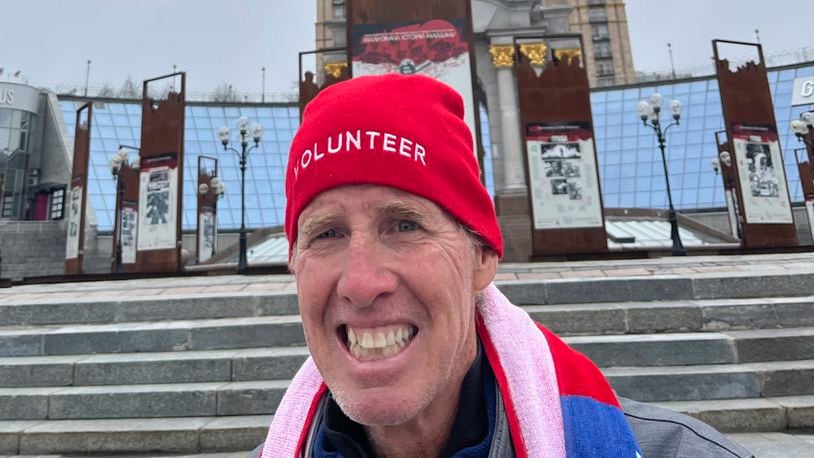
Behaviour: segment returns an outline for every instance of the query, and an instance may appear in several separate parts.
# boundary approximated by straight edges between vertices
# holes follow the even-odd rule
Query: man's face
[[[364,425],[395,425],[419,418],[433,408],[455,409],[461,382],[476,353],[474,293],[487,286],[494,276],[497,260],[495,255],[476,250],[454,220],[431,201],[388,187],[362,185],[336,188],[319,194],[299,216],[297,252],[291,264],[297,279],[300,308],[309,350],[339,405],[349,417]]]

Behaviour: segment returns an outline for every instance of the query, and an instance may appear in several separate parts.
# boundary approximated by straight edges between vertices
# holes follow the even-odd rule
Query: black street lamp
[[[810,112],[805,112],[800,115],[800,119],[794,120],[791,121],[790,126],[800,142],[804,143],[806,147],[810,160],[814,161],[814,113]]]
[[[730,225],[730,231],[733,237],[741,238],[742,236],[738,216],[738,206],[737,197],[735,194],[735,185],[731,170],[732,164],[731,154],[727,151],[721,151],[716,159],[711,160],[711,166],[716,176],[720,173],[724,181],[725,197],[727,208],[727,212]],[[722,170],[725,166],[726,170]]]
[[[687,253],[681,242],[676,212],[672,200],[668,169],[666,160],[665,145],[665,137],[667,132],[672,126],[680,124],[681,104],[678,100],[672,100],[669,107],[674,121],[668,125],[663,130],[660,120],[661,106],[664,98],[658,93],[654,93],[646,100],[640,101],[636,106],[636,111],[645,126],[652,128],[656,134],[663,164],[669,207],[669,219],[671,227],[672,251],[672,256],[685,256]]]
[[[228,126],[221,127],[218,132],[219,138],[225,150],[230,150],[236,153],[238,156],[241,174],[241,223],[239,239],[239,258],[237,272],[243,274],[248,270],[247,255],[247,238],[245,222],[245,174],[248,155],[249,152],[259,147],[259,143],[262,137],[263,130],[262,126],[258,123],[253,124],[251,128],[251,137],[254,142],[254,146],[249,146],[249,127],[250,121],[248,117],[242,115],[237,122],[237,127],[239,134],[241,150],[229,147],[231,132]]]
[[[111,173],[116,181],[117,190],[116,195],[116,202],[117,220],[115,264],[114,270],[117,274],[123,272],[123,255],[122,234],[123,196],[125,184],[125,177],[122,171],[122,167],[132,167],[137,168],[136,164],[130,164],[128,150],[132,150],[139,154],[140,149],[136,147],[125,145],[119,145],[119,149],[110,162]]]

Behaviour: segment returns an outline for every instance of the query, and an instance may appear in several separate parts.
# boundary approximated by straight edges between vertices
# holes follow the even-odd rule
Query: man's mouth
[[[360,361],[369,361],[392,357],[402,352],[410,343],[417,333],[417,328],[408,324],[371,328],[354,328],[348,325],[344,326],[345,330],[345,342],[352,356]]]

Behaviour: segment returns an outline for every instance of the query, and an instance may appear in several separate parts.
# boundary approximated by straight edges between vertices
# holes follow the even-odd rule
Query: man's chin
[[[392,426],[404,424],[416,417],[427,405],[427,399],[411,399],[406,397],[394,396],[392,392],[388,394],[375,394],[362,392],[352,394],[332,392],[334,399],[345,414],[355,422],[365,426]]]

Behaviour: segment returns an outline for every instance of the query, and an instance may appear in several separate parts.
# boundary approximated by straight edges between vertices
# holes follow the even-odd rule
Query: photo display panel
[[[178,214],[177,210],[178,198],[178,172],[177,163],[173,155],[165,158],[153,158],[146,164],[142,164],[140,175],[139,208],[143,209],[139,218],[138,231],[138,251],[172,249],[176,247],[176,231]]]
[[[122,260],[122,264],[134,264],[136,260],[138,225],[138,208],[136,204],[132,203],[124,203],[122,207],[121,220],[121,230]]]
[[[736,125],[733,131],[733,145],[739,173],[740,185],[744,195],[743,205],[747,223],[784,224],[793,224],[793,220],[782,157],[776,133],[771,126],[752,126]]]
[[[535,229],[547,229],[593,227],[603,227],[602,210],[600,199],[592,134],[588,123],[539,123],[526,126],[526,141],[532,202],[533,224]]]
[[[351,77],[391,73],[427,75],[445,83],[461,94],[464,105],[464,119],[472,134],[473,152],[481,164],[480,133],[474,91],[474,60],[471,9],[470,2],[465,0],[357,0],[348,2],[348,59],[351,63]]]
[[[393,73],[408,74],[422,74],[446,83],[460,93],[464,101],[464,118],[473,136],[473,145],[477,144],[474,134],[477,130],[473,94],[469,43],[465,39],[466,18],[449,20],[434,19],[427,21],[406,22],[386,24],[362,24],[354,26],[352,31],[353,41],[352,76],[357,76]]]

